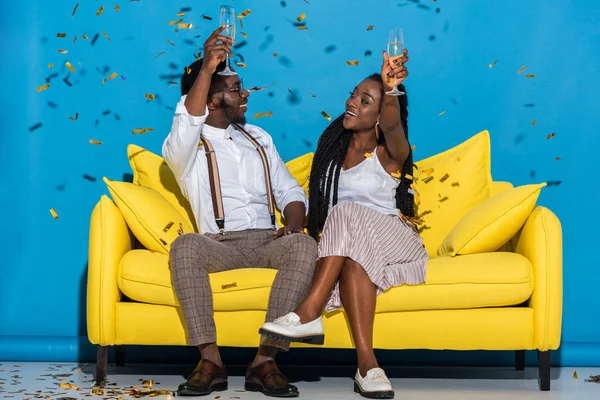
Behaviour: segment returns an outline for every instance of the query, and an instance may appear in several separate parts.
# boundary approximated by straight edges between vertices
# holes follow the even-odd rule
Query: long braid
[[[343,113],[329,125],[320,137],[313,162],[309,180],[309,207],[308,228],[310,236],[317,239],[323,227],[329,211],[330,199],[332,199],[331,206],[336,205],[338,200],[338,185],[341,168],[348,152],[351,139],[351,131],[344,129],[343,124]],[[409,153],[401,174],[401,181],[396,193],[396,200],[397,206],[406,217],[414,217],[415,213],[414,195],[408,191],[412,183],[413,167],[412,149]],[[398,96],[401,112],[401,122],[408,140],[408,103],[407,96]],[[380,74],[373,74],[367,78],[381,82]],[[380,144],[385,141],[383,134],[379,139]],[[406,92],[404,86],[400,85],[400,90]]]

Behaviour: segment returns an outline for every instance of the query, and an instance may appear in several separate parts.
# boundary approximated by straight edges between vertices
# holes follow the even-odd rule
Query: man
[[[182,97],[176,108],[172,129],[163,146],[163,156],[175,175],[184,194],[190,202],[201,234],[180,235],[171,245],[170,258],[173,284],[187,328],[188,344],[200,346],[201,360],[187,380],[178,387],[178,395],[208,395],[214,391],[227,389],[227,376],[216,342],[212,297],[208,274],[232,269],[260,267],[279,269],[271,290],[266,320],[270,321],[295,309],[311,286],[317,255],[317,243],[302,231],[308,202],[305,193],[288,171],[276,150],[271,137],[261,128],[246,123],[245,118],[249,93],[237,75],[229,76],[218,75],[225,65],[226,54],[231,55],[232,40],[219,34],[226,27],[220,27],[204,43],[204,59],[194,63],[182,79]],[[289,342],[262,336],[256,357],[246,372],[245,389],[279,397],[298,397],[298,391],[279,371],[273,359],[278,350],[288,351]],[[273,196],[289,224],[284,228],[274,231]],[[266,189],[271,186],[273,197]],[[216,164],[208,157],[216,157]]]

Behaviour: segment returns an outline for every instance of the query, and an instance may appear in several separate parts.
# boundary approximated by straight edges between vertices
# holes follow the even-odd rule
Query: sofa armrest
[[[123,256],[134,247],[134,239],[120,211],[112,201],[104,195],[97,204],[92,213],[90,224],[88,274],[87,297],[87,323],[88,337],[91,343],[102,345],[115,345],[116,304],[121,298],[121,293],[117,284],[119,264]]]
[[[513,240],[513,247],[516,253],[523,255],[531,262],[533,270],[534,290],[529,302],[529,306],[534,309],[534,348],[542,351],[555,350],[559,347],[561,336],[563,290],[562,277],[562,231],[560,222],[556,215],[545,207],[537,206],[532,212],[521,230]]]

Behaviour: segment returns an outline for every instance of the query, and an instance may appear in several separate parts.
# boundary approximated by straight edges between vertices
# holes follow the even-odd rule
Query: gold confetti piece
[[[245,68],[247,64],[239,62],[236,62],[236,66],[243,68]]]
[[[250,11],[252,10],[248,9],[243,12],[237,15],[237,17],[241,19],[242,18],[246,17],[247,16],[252,12]]]
[[[152,380],[143,380],[142,385],[143,386],[152,386],[154,383],[154,381]],[[173,223],[171,222],[170,224],[172,225]]]
[[[555,160],[561,160],[561,157],[557,157],[559,156],[555,157]]]
[[[183,12],[179,12],[178,11],[177,16],[185,16],[187,15]]]
[[[413,145],[412,147],[411,145],[411,150],[414,151],[417,149],[417,146]]]
[[[61,38],[65,38],[67,34],[65,33],[57,33],[57,37]]]
[[[88,40],[88,36],[86,35],[82,35],[82,39],[87,40]]]
[[[112,41],[112,39],[103,31],[102,30],[102,34],[107,40]]]
[[[45,84],[37,88],[37,92],[40,92],[45,90],[51,87],[50,86],[48,83]]]
[[[271,117],[273,115],[273,111],[267,111],[265,115],[267,116],[265,117]]]
[[[428,168],[422,171],[425,175],[429,176],[430,175],[435,171],[434,168]]]
[[[75,117],[69,117],[70,120],[75,121],[78,119],[78,114],[76,111]]]
[[[369,31],[373,30],[374,26],[375,25],[370,25],[365,29],[368,31]]]
[[[366,158],[370,158],[372,157],[372,153],[364,153],[364,157]]]
[[[105,394],[104,393],[104,388],[98,387],[92,387],[92,394],[101,395]]]
[[[254,119],[256,119],[264,116],[265,114],[265,112],[260,112],[254,115]]]
[[[78,37],[76,35],[73,39],[73,44],[75,44],[77,40]]]
[[[54,220],[58,219],[59,217],[55,209],[51,207],[50,212]],[[65,386],[61,386],[66,384],[59,384],[60,387],[67,387]],[[67,384],[65,385],[69,385],[71,384]]]
[[[146,95],[145,93],[145,98],[152,101],[155,99],[155,95],[153,94],[147,93]]]
[[[427,184],[427,183],[431,182],[434,178],[433,176],[430,176],[426,178],[423,181],[423,183]]]
[[[449,199],[447,198],[449,197],[445,196],[443,197],[438,200],[439,202],[443,202]]]
[[[331,116],[329,116],[324,110],[323,112],[322,110],[321,115],[324,117],[329,121],[331,120]]]
[[[90,138],[89,143],[96,145],[102,145],[103,143],[103,142],[92,139],[91,140]]]
[[[353,66],[357,66],[359,62],[358,60],[349,60],[345,62],[347,63],[346,64]]]
[[[111,80],[115,79],[118,75],[118,73],[117,72],[113,72],[108,78],[110,80]]]
[[[553,138],[556,134],[555,132],[550,133],[552,134],[547,135],[546,139],[548,140],[549,139]]]
[[[167,39],[167,41],[166,39],[167,43],[173,46],[175,46],[175,44],[171,42],[171,41]]]
[[[107,78],[105,76],[102,81],[102,85],[104,86],[106,82]]]
[[[50,63],[48,65],[49,70],[50,69],[54,68],[54,65]]]
[[[193,25],[191,24],[193,23],[180,23],[178,26],[179,29],[191,29]]]
[[[115,12],[119,12],[120,11],[120,7],[119,5],[115,5],[114,8]]]
[[[526,66],[522,66],[518,71],[517,73],[520,74],[526,69]]]
[[[191,74],[192,70],[191,68],[187,67],[186,68],[186,72],[188,75]]]
[[[307,30],[308,28],[308,26],[304,25],[300,25],[302,26],[297,26],[297,29],[300,30]]]
[[[489,64],[489,68],[493,68],[498,61],[499,60],[495,60],[493,63]]]
[[[104,10],[104,6],[100,6],[99,10],[97,11],[96,16],[98,16],[98,17],[102,14]]]
[[[301,13],[297,18],[298,23],[299,22],[301,22],[306,18],[306,14],[305,13]]]
[[[58,52],[62,54],[67,54],[68,52],[68,50],[58,49]]]
[[[148,132],[153,131],[154,131],[154,128],[145,128],[139,133],[142,135]]]
[[[573,370],[573,371],[572,375],[574,379],[578,379],[578,375],[576,370]]]
[[[77,3],[74,8],[72,12],[72,18],[74,17],[79,5],[79,3]]]
[[[526,74],[525,77],[528,78],[534,78],[535,76],[535,74]]]
[[[174,85],[177,86],[178,84],[178,82],[174,82],[172,81],[167,83],[170,85]]]
[[[398,169],[398,171],[391,173],[390,175],[395,178],[400,179],[401,177],[401,173]]]
[[[141,133],[142,132],[142,128],[135,128],[137,129],[133,129],[132,132],[135,136],[137,133]]]
[[[445,110],[441,112],[437,115],[440,116],[446,113],[446,110]]]
[[[458,187],[459,186],[459,182],[454,182],[450,185],[453,187]]]
[[[155,56],[154,59],[155,59],[164,54],[165,54],[165,52],[161,52]]]
[[[532,126],[535,126],[536,125],[536,121],[534,118],[532,121]]]
[[[177,25],[183,22],[183,19],[178,19],[180,20],[173,21],[169,21],[168,24],[171,25]]]
[[[278,57],[278,53],[273,53],[274,58],[275,57]]]
[[[68,69],[72,72],[74,73],[76,72],[75,68],[71,65],[71,63],[67,61],[65,64]]]
[[[244,32],[240,32],[240,33],[244,39],[247,39],[247,34]]]
[[[447,172],[439,181],[442,182],[446,181],[450,176]]]

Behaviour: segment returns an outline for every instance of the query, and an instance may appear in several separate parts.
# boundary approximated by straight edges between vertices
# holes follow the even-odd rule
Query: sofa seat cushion
[[[401,311],[455,309],[464,309],[518,305],[530,298],[533,289],[532,270],[530,263],[526,258],[518,254],[497,252],[480,254],[440,257],[428,261],[426,284],[391,288],[378,297],[376,313]],[[118,284],[121,291],[132,300],[144,303],[179,306],[172,286],[167,255],[147,250],[132,250],[122,258],[118,278]],[[235,270],[209,274],[213,294],[215,311],[256,310],[266,310],[271,286],[276,274],[276,270],[257,268]]]

